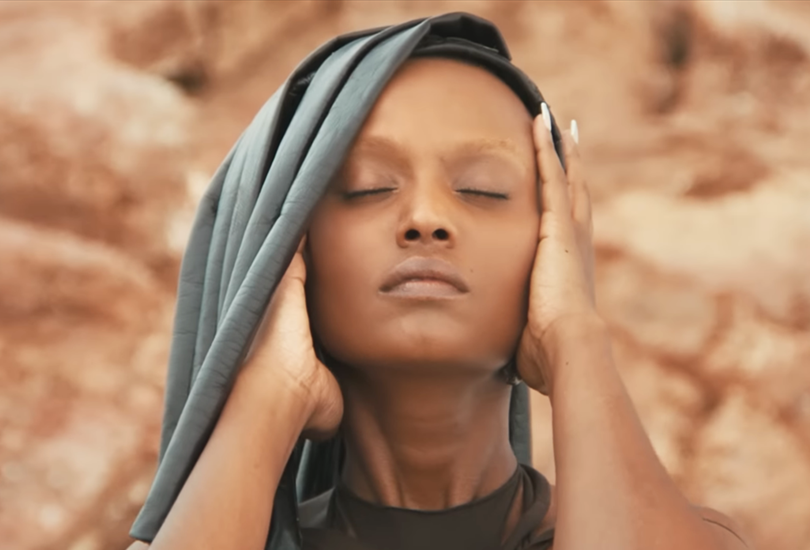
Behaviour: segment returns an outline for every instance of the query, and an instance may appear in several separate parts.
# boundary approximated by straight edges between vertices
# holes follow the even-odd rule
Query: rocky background
[[[467,10],[499,24],[518,63],[538,82],[560,121],[578,119],[594,198],[600,308],[615,332],[615,353],[635,402],[662,460],[691,500],[731,514],[763,550],[810,550],[810,164],[810,3],[797,1],[513,2],[336,1],[250,2],[164,0],[147,2],[0,2],[0,548],[12,550],[93,550],[126,548],[128,529],[144,498],[155,467],[163,386],[179,261],[198,198],[221,159],[261,105],[305,55],[334,34],[440,12]],[[534,401],[535,465],[553,478],[548,404],[541,396]]]

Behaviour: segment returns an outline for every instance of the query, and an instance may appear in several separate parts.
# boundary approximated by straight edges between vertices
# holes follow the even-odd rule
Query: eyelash
[[[475,195],[502,200],[505,200],[509,198],[509,194],[471,189],[460,189],[457,191]]]
[[[395,188],[376,188],[343,193],[346,199],[352,199],[366,196],[379,194],[395,190]],[[460,189],[457,191],[464,193],[502,200],[505,200],[509,198],[508,194],[471,189],[468,189]]]
[[[343,194],[345,199],[352,199],[370,195],[382,194],[381,193],[395,190],[395,188],[375,188],[373,189],[368,189],[350,192],[346,192]]]

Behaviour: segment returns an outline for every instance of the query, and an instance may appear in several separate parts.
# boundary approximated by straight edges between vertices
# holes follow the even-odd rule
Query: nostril
[[[448,233],[446,230],[442,229],[438,229],[434,231],[434,237],[440,240],[444,240],[448,239]]]
[[[406,232],[405,237],[408,240],[415,240],[419,238],[419,233],[416,229],[411,229]]]

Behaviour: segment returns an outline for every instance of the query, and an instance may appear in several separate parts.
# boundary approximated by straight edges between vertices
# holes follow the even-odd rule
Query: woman
[[[261,548],[408,549],[414,548],[515,549],[741,549],[747,546],[722,514],[692,507],[673,484],[652,450],[613,363],[607,331],[594,306],[590,205],[578,153],[576,125],[560,134],[539,91],[512,65],[495,27],[471,15],[453,14],[338,38],[311,56],[251,125],[216,177],[200,211],[183,266],[158,476],[132,534],[153,548]],[[526,463],[525,400],[518,377],[551,399],[558,485],[555,489]],[[326,442],[302,450],[301,438]]]

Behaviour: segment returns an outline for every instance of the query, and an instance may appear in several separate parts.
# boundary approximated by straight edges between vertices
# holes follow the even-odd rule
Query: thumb
[[[292,259],[283,277],[279,284],[279,287],[284,286],[286,287],[291,281],[298,280],[303,285],[306,281],[306,262],[304,261],[303,254],[306,243],[307,236],[305,234],[302,238]]]

